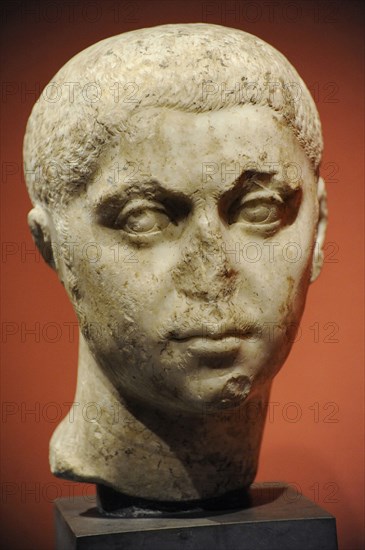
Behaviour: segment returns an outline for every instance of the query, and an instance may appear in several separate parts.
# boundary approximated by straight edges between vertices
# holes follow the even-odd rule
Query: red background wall
[[[2,355],[1,376],[2,398],[2,549],[47,550],[53,547],[52,501],[55,497],[92,493],[94,488],[57,480],[48,471],[48,444],[51,434],[72,401],[76,378],[77,350],[74,314],[58,280],[36,253],[26,223],[26,216],[30,206],[21,171],[21,149],[25,125],[34,101],[59,68],[74,54],[103,38],[132,29],[164,23],[205,21],[239,28],[258,35],[287,55],[314,93],[323,124],[325,143],[325,153],[322,172],[328,186],[330,217],[324,270],[318,281],[312,285],[297,341],[285,366],[275,381],[262,449],[258,480],[283,480],[294,483],[297,489],[336,516],[341,550],[356,550],[363,547],[363,318],[362,314],[363,294],[363,101],[362,2],[312,1],[162,1],[15,1],[2,3],[3,23],[2,102],[2,205]]]

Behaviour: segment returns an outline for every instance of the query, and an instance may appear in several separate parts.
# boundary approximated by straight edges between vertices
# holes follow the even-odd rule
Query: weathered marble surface
[[[320,273],[326,217],[325,190],[318,171],[322,150],[321,128],[316,107],[302,80],[284,57],[265,42],[242,31],[209,24],[181,24],[142,29],[107,39],[76,55],[59,71],[34,107],[26,131],[24,153],[27,184],[34,207],[29,214],[30,229],[39,248],[64,285],[80,323],[80,343],[78,382],[74,405],[51,439],[50,458],[52,472],[59,477],[103,484],[127,494],[149,499],[179,501],[214,497],[248,485],[254,480],[272,379],[287,358],[302,314],[309,284]]]

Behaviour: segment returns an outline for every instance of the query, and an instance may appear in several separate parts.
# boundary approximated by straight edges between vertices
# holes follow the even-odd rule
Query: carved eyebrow
[[[247,192],[258,187],[265,190],[268,189],[277,191],[284,195],[290,195],[301,187],[299,183],[296,185],[291,184],[280,176],[278,170],[265,171],[253,170],[244,170],[229,187],[220,194],[223,198],[227,195],[235,195],[241,192]]]
[[[132,182],[124,187],[115,188],[105,191],[104,189],[92,202],[92,207],[97,210],[103,205],[107,203],[111,204],[116,203],[120,206],[124,205],[129,200],[134,197],[141,197],[145,199],[174,200],[187,202],[189,199],[184,193],[176,190],[169,189],[156,179],[150,179],[139,182]]]
[[[242,186],[249,187],[255,184],[261,187],[265,187],[271,182],[273,178],[279,172],[275,171],[270,171],[244,170],[239,176],[233,183],[232,190],[238,186]]]

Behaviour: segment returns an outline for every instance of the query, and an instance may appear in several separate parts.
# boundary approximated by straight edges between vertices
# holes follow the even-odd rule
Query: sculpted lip
[[[237,353],[244,339],[248,339],[249,333],[238,330],[226,330],[223,332],[204,330],[196,330],[192,329],[181,334],[173,336],[172,340],[186,345],[187,348],[191,353],[199,355],[207,355],[228,354]]]

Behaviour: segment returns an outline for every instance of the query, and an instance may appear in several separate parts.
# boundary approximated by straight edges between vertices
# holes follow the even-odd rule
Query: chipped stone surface
[[[80,330],[78,381],[74,407],[53,434],[50,447],[51,472],[67,479],[104,484],[130,496],[163,501],[182,501],[215,497],[251,484],[255,475],[272,380],[287,357],[304,308],[308,286],[320,272],[326,217],[324,181],[317,175],[322,151],[321,126],[313,99],[295,70],[281,54],[259,39],[241,31],[210,24],[182,24],[142,29],[104,40],[75,56],[59,71],[36,104],[28,122],[24,150],[27,184],[34,206],[29,215],[29,227],[43,255],[62,281],[77,314]]]

